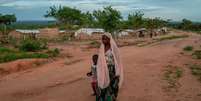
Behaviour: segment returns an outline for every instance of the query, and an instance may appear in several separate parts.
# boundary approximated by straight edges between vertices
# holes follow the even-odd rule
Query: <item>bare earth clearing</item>
[[[127,46],[120,48],[123,62],[124,66],[125,80],[123,87],[119,94],[118,101],[201,101],[201,83],[192,75],[190,70],[187,64],[199,63],[201,64],[200,60],[193,60],[189,54],[183,51],[183,47],[190,45],[197,47],[201,45],[201,36],[195,35],[190,35],[190,37],[181,39],[167,40],[148,45],[143,47],[131,46]],[[67,53],[71,53],[72,57],[71,59],[65,58],[60,58],[51,61],[39,67],[20,72],[14,73],[1,77],[0,78],[0,101],[95,101],[94,97],[90,95],[92,91],[89,78],[86,77],[86,73],[90,70],[91,55],[97,52],[97,49],[81,49],[82,46],[75,46],[59,45],[55,47],[61,48]],[[168,88],[167,83],[164,79],[164,71],[168,65],[177,66],[183,70],[183,74],[181,78],[177,80],[179,86],[175,88]],[[185,54],[181,54],[182,51]],[[172,89],[174,90],[167,90]]]

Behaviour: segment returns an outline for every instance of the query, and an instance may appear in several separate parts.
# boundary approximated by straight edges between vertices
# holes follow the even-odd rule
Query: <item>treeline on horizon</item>
[[[123,19],[121,12],[116,9],[115,9],[110,6],[104,7],[104,9],[102,10],[95,10],[92,12],[82,12],[82,11],[78,9],[65,6],[61,6],[57,7],[55,6],[51,6],[44,16],[44,17],[49,18],[54,18],[55,20],[48,23],[18,23],[20,22],[15,23],[17,20],[16,16],[7,14],[4,15],[0,13],[0,29],[2,29],[2,26],[5,25],[11,29],[35,29],[47,27],[58,27],[61,29],[75,30],[81,28],[102,28],[109,32],[114,33],[112,32],[117,32],[124,29],[138,29],[140,28],[155,29],[163,27],[169,27],[177,29],[193,31],[200,31],[201,29],[201,23],[195,23],[190,20],[186,19],[183,19],[179,22],[174,22],[171,20],[166,20],[162,19],[159,17],[152,18],[144,17],[144,13],[141,11],[135,11],[134,13],[130,13],[126,19]]]

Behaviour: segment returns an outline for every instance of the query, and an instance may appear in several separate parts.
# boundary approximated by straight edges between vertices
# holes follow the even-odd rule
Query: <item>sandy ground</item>
[[[192,74],[191,76],[190,70],[186,64],[190,64],[196,62],[200,62],[200,61],[191,59],[191,57],[187,55],[182,55],[183,49],[186,45],[196,45],[201,44],[201,37],[194,35],[190,37],[182,39],[169,40],[156,43],[147,46],[141,47],[132,46],[128,46],[120,48],[122,56],[124,67],[125,78],[124,84],[119,94],[118,101],[201,101],[201,84]],[[31,69],[21,72],[14,73],[0,78],[0,101],[95,101],[95,97],[91,96],[92,91],[90,85],[90,79],[86,75],[90,68],[90,62],[91,55],[97,52],[97,49],[84,50],[79,47],[75,47],[73,46],[70,48],[64,45],[57,47],[64,49],[64,50],[73,54],[74,58],[70,60],[67,58],[58,59],[42,66],[37,68]],[[177,66],[184,70],[184,74],[179,80],[180,85],[176,91],[169,91],[165,90],[167,83],[163,78],[163,74],[165,69],[169,65]]]

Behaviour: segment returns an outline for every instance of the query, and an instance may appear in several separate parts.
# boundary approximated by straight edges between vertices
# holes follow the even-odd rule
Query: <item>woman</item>
[[[119,50],[116,44],[111,35],[112,34],[107,33],[102,36],[102,43],[99,51],[99,55],[97,67],[97,76],[99,91],[99,95],[97,95],[97,100],[100,101],[115,101],[117,97],[119,88],[122,84],[123,80],[123,68],[121,63]]]

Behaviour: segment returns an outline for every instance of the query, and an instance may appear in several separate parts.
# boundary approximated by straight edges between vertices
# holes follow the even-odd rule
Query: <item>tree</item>
[[[160,28],[166,26],[167,26],[168,22],[169,21],[166,21],[158,17],[154,17],[156,18],[151,19],[153,18],[148,18],[144,19],[144,24],[146,28],[151,29]]]
[[[75,8],[66,7],[66,6],[63,7],[59,6],[58,8],[55,6],[51,6],[53,7],[50,7],[45,16],[46,17],[52,17],[56,19],[59,23],[64,24],[76,25],[80,25],[84,23],[83,22],[82,17],[84,16],[81,12],[81,11]]]
[[[107,32],[113,33],[111,34],[114,36],[115,36],[114,32],[117,31],[118,27],[119,29],[119,25],[121,22],[122,17],[120,12],[114,9],[110,6],[106,7],[102,10],[97,10],[93,12],[93,14],[95,18],[95,19],[102,28]]]
[[[143,27],[143,19],[144,13],[143,13],[140,11],[136,11],[135,13],[131,14],[128,15],[128,24],[130,27],[131,25],[133,29],[137,29]]]
[[[121,20],[121,23],[119,25],[120,30],[127,29],[132,27],[128,22],[128,20]]]
[[[187,19],[183,19],[181,24],[181,28],[185,30],[187,30],[191,29],[192,25],[193,25],[192,21],[191,21]]]
[[[0,24],[4,24],[8,25],[14,22],[16,22],[16,18],[14,14],[9,15],[11,14],[4,15],[0,14]]]
[[[85,12],[87,13],[83,13],[82,22],[83,20],[83,26],[86,27],[95,27],[96,26],[95,22],[96,24],[93,14],[89,13],[91,12]]]
[[[16,18],[14,14],[10,15],[8,14],[4,15],[0,14],[0,33],[2,34],[0,40],[2,43],[8,43],[8,36],[9,32],[13,29],[10,27],[8,27],[8,25],[13,24],[11,23],[16,22],[17,19]]]

